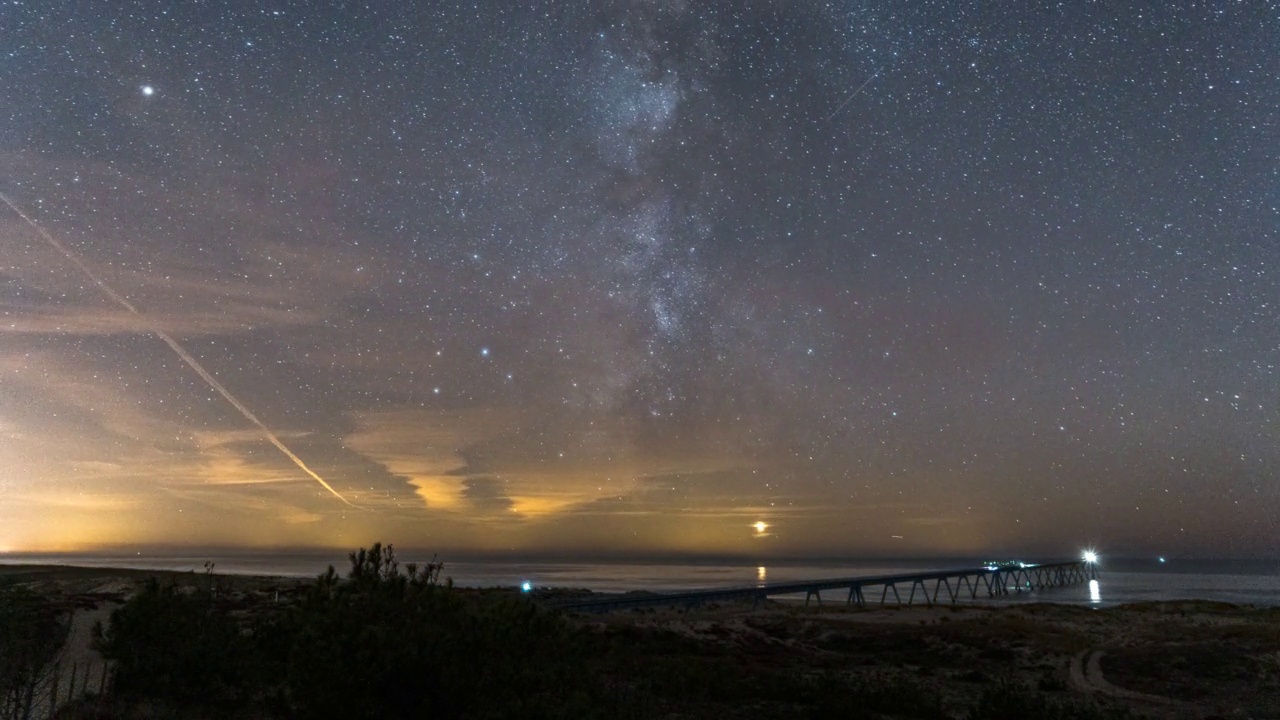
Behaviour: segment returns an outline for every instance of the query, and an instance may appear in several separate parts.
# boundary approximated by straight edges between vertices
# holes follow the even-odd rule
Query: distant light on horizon
[[[752,525],[757,534],[764,534],[769,527],[767,523],[763,521],[758,521]]]
[[[525,593],[531,592],[533,588],[532,582],[528,581],[524,581],[521,585],[521,591]]]

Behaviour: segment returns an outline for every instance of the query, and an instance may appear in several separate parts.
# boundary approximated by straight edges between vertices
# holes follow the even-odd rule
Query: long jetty
[[[880,589],[879,605],[884,606],[891,601],[897,605],[911,606],[918,598],[930,607],[942,600],[954,604],[966,598],[977,600],[981,593],[992,599],[1030,591],[1075,585],[1097,578],[1097,564],[1081,560],[1032,564],[1012,563],[927,572],[758,584],[751,586],[666,593],[628,594],[555,603],[554,608],[584,612],[605,612],[614,610],[666,606],[695,606],[712,602],[738,602],[748,600],[758,603],[775,596],[805,594],[805,604],[815,601],[821,606],[823,590],[847,592],[843,599],[846,605],[867,607],[868,590]]]

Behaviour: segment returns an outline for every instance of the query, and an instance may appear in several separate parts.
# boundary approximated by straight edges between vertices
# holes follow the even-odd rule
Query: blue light
[[[527,593],[532,591],[533,587],[532,583],[528,581],[524,581],[521,585],[521,591]]]

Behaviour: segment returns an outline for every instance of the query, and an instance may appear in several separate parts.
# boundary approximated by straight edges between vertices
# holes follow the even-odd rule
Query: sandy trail
[[[1101,661],[1106,652],[1098,650],[1086,650],[1077,654],[1070,663],[1070,676],[1071,684],[1082,691],[1124,700],[1137,704],[1136,709],[1150,708],[1147,714],[1159,717],[1201,718],[1206,716],[1206,712],[1197,706],[1166,697],[1129,690],[1115,685],[1106,680],[1101,669]]]

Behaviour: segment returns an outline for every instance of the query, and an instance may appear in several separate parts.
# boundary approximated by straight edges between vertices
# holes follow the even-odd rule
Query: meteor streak
[[[349,506],[358,507],[348,500],[308,466],[292,451],[247,407],[240,401],[214,377],[170,335],[158,327],[151,325],[150,330],[245,418],[260,430],[265,438],[298,467],[330,493]],[[70,250],[20,209],[8,196],[0,193],[0,199],[51,245],[89,277],[108,297],[134,315],[146,321],[145,317],[133,304],[113,290]]]
[[[833,118],[855,97],[863,91],[870,83],[873,80],[878,76],[880,69],[877,69],[874,73],[855,90],[829,115],[823,121],[829,121]]]

